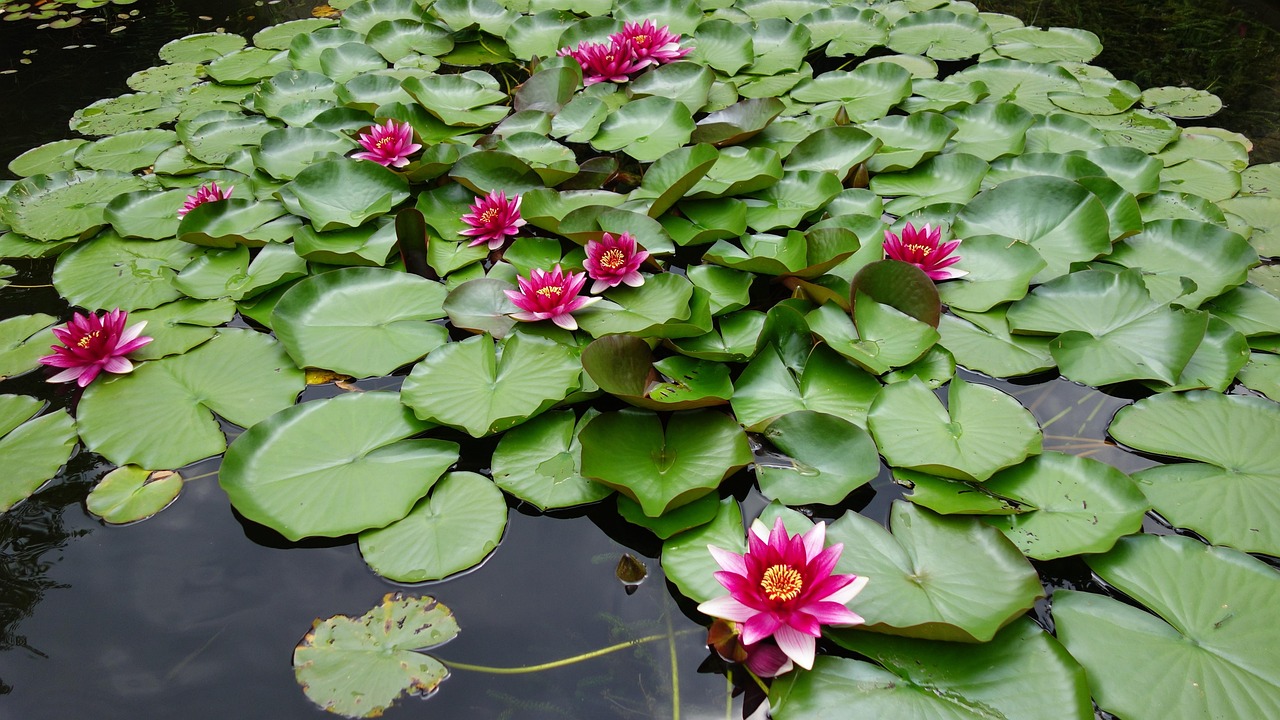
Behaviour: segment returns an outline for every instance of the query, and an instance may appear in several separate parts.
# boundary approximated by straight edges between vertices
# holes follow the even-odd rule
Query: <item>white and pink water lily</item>
[[[846,606],[867,584],[868,578],[850,574],[834,574],[843,547],[842,543],[824,548],[826,523],[818,522],[804,534],[790,535],[779,518],[771,530],[757,519],[748,534],[748,549],[742,556],[711,545],[707,547],[722,570],[713,575],[730,593],[700,604],[697,609],[705,614],[742,624],[741,640],[749,648],[771,637],[785,656],[801,667],[812,670],[818,638],[824,625],[857,625],[864,619]]]
[[[47,382],[69,382],[75,380],[80,387],[88,386],[101,372],[120,374],[131,372],[134,366],[126,355],[152,342],[152,338],[140,335],[147,323],[142,321],[126,328],[127,313],[119,308],[101,315],[91,313],[84,315],[77,313],[65,326],[53,329],[53,334],[63,345],[50,346],[54,353],[39,358],[39,363],[63,370],[49,378]]]
[[[532,269],[529,278],[518,277],[519,291],[504,291],[520,311],[510,315],[517,320],[530,322],[534,321],[550,320],[558,326],[568,330],[577,330],[577,323],[571,314],[598,301],[599,297],[584,297],[580,294],[586,279],[585,273],[564,273],[558,263],[550,272],[537,268]]]
[[[414,142],[413,128],[406,122],[399,122],[390,118],[384,125],[373,125],[367,133],[360,133],[358,142],[365,151],[352,154],[352,158],[371,161],[387,167],[401,168],[408,165],[410,155],[422,149],[422,145]]]
[[[961,243],[959,239],[940,244],[941,228],[934,228],[927,224],[917,230],[909,221],[905,226],[900,237],[891,231],[885,230],[884,250],[886,258],[900,261],[915,265],[925,272],[927,276],[936,281],[958,278],[964,276],[967,272],[949,267],[960,261],[961,257],[954,253]]]

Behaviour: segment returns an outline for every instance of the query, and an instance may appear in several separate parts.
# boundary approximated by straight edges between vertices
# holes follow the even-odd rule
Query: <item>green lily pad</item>
[[[228,54],[213,61],[207,67],[208,75],[219,83],[244,87],[293,69],[289,62],[287,54],[272,49],[252,48],[245,48]]]
[[[447,342],[448,334],[444,327],[429,321],[444,317],[442,306],[446,293],[444,285],[411,274],[379,268],[344,268],[312,276],[294,285],[282,296],[272,312],[271,326],[286,350],[300,367],[322,368],[357,377],[385,375],[399,367],[417,360]]]
[[[1160,87],[1144,90],[1141,98],[1142,106],[1150,111],[1173,118],[1186,119],[1196,119],[1208,117],[1222,110],[1223,103],[1217,96],[1203,90],[1181,87]]]
[[[631,101],[607,116],[590,142],[595,149],[605,152],[621,151],[640,162],[651,162],[690,142],[695,126],[690,112],[683,104],[664,97],[654,96]]]
[[[179,240],[194,245],[218,248],[232,248],[237,246],[260,247],[270,242],[287,239],[293,232],[286,232],[282,238],[275,237],[275,226],[280,222],[290,231],[301,223],[295,218],[285,216],[285,208],[281,203],[232,197],[226,200],[202,203],[186,214],[179,223],[177,232]]]
[[[163,151],[178,144],[176,133],[170,130],[145,129],[131,131],[105,138],[80,146],[75,153],[76,162],[81,166],[95,170],[113,170],[121,172],[131,172],[152,165]]]
[[[508,114],[509,108],[494,103],[506,100],[508,96],[498,88],[497,81],[485,72],[469,71],[459,75],[430,76],[408,78],[403,85],[404,89],[417,99],[433,115],[448,125],[461,126],[488,126],[501,120]]]
[[[379,605],[357,619],[339,615],[315,623],[294,651],[293,663],[296,679],[310,700],[321,708],[346,717],[378,717],[405,692],[426,695],[435,690],[448,674],[447,668],[436,659],[415,651],[444,643],[458,634],[458,626],[450,609],[429,597],[406,597],[400,593],[388,593]]]
[[[127,173],[112,171],[76,170],[32,177],[17,181],[5,196],[6,202],[0,204],[0,219],[14,231],[33,239],[44,241],[59,240],[89,233],[104,224],[104,207],[117,195],[142,189],[145,185],[141,179]]]
[[[1034,113],[1042,114],[1051,112],[1056,107],[1050,98],[1051,93],[1079,92],[1080,84],[1071,74],[1058,65],[1047,63],[1033,63],[1010,59],[998,59],[982,62],[953,74],[946,79],[949,83],[981,82],[985,84],[991,97],[1017,104]]]
[[[1040,286],[1030,294],[1010,307],[1007,318],[1012,332],[1059,336],[1049,344],[1055,361],[1068,378],[1096,386],[1129,380],[1152,379],[1171,385],[1175,383],[1203,338],[1208,318],[1201,313],[1171,308],[1164,302],[1151,297],[1137,270],[1127,270],[1118,273],[1099,270],[1088,270],[1067,275]]]
[[[766,497],[791,505],[818,504],[837,505],[852,491],[871,481],[879,473],[880,464],[876,446],[865,430],[844,419],[822,413],[804,410],[787,414],[770,423],[762,433],[782,455],[770,454],[756,459],[756,474],[761,493]]]
[[[180,220],[177,214],[184,204],[187,193],[183,188],[162,192],[144,190],[118,195],[105,206],[104,220],[112,225],[122,237],[161,240],[176,236]]]
[[[172,469],[225,451],[227,442],[213,413],[245,428],[292,404],[304,385],[303,374],[294,367],[277,343],[265,335],[243,329],[226,329],[218,336],[186,354],[139,365],[132,373],[96,382],[84,392],[77,415],[84,444],[118,465],[133,464],[149,468]]]
[[[58,342],[51,329],[58,323],[56,317],[42,313],[36,313],[29,315],[20,315],[0,320],[0,380],[22,374],[39,367],[38,358],[50,354],[50,347]]]
[[[257,167],[278,180],[293,180],[318,157],[322,158],[329,154],[344,155],[356,147],[356,143],[345,137],[336,133],[315,128],[299,128],[292,127],[273,130],[262,137],[259,146],[250,151]]]
[[[205,301],[183,298],[160,306],[154,309],[129,313],[129,323],[146,322],[145,334],[153,338],[152,342],[130,354],[132,360],[151,360],[184,353],[208,341],[217,335],[217,328],[230,322],[236,311],[235,303],[228,298],[210,301]]]
[[[304,35],[336,24],[336,20],[320,18],[306,18],[297,20],[291,20],[271,26],[257,32],[252,38],[253,45],[259,48],[274,50],[287,50],[293,38],[299,35]]]
[[[730,417],[712,410],[698,410],[671,415],[665,427],[656,413],[628,409],[622,411],[602,413],[585,426],[579,434],[582,450],[582,475],[621,492],[641,504],[646,515],[656,517],[710,493],[727,477],[752,461],[745,433]]]
[[[1148,287],[1154,294],[1177,297],[1176,303],[1187,308],[1198,308],[1201,303],[1245,282],[1248,269],[1259,262],[1257,254],[1244,238],[1217,225],[1189,220],[1159,220],[1148,223],[1140,234],[1127,238],[1116,246],[1107,261],[1143,270]],[[1185,295],[1174,289],[1183,276],[1195,281],[1195,290]],[[1172,286],[1170,290],[1160,294],[1156,283]]]
[[[1274,402],[1262,398],[1222,395],[1208,390],[1156,395],[1118,412],[1108,432],[1119,441],[1142,451],[1199,461],[1159,466],[1134,474],[1134,479],[1159,512],[1178,527],[1190,528],[1216,544],[1233,546],[1243,551],[1280,555],[1280,532],[1275,523],[1280,514],[1280,461],[1268,450],[1280,426],[1280,410]],[[1209,492],[1216,498],[1211,508],[1203,500]]]
[[[264,135],[278,127],[279,123],[260,116],[248,116],[217,110],[202,113],[191,120],[181,120],[176,127],[177,133],[187,151],[198,160],[215,165],[226,163],[231,155],[240,150],[257,146]]]
[[[179,270],[204,252],[201,248],[177,240],[149,241],[126,240],[111,231],[79,245],[60,256],[53,272],[53,283],[59,294],[74,305],[91,310],[116,309],[130,310],[154,307],[178,298],[181,294],[171,283]]]
[[[723,19],[708,19],[698,26],[693,39],[693,53],[689,56],[693,61],[701,63],[727,75],[733,75],[754,61],[755,56],[751,33],[747,29]]]
[[[722,364],[680,356],[674,356],[654,362],[651,350],[645,340],[625,335],[609,335],[593,341],[582,352],[582,367],[601,389],[637,407],[659,410],[683,410],[725,404],[733,392],[728,367]]]
[[[546,413],[505,433],[494,451],[491,465],[494,483],[501,489],[543,510],[581,505],[600,501],[614,492],[609,488],[581,476],[581,446],[577,434],[598,412],[587,410],[580,420],[571,410],[559,410]]]
[[[766,18],[756,22],[754,28],[747,24],[744,29],[751,33],[755,58],[751,65],[740,73],[763,76],[790,72],[799,69],[810,46],[810,32],[805,27],[780,18]]]
[[[291,540],[312,536],[336,537],[387,525],[404,517],[458,458],[457,444],[433,439],[406,439],[431,427],[413,417],[394,393],[368,392],[293,405],[254,425],[231,444],[219,474],[219,482],[238,511],[251,520],[269,526]],[[378,477],[375,484],[366,482],[371,475]]]
[[[212,251],[192,261],[173,281],[173,285],[189,297],[209,300],[226,297],[236,301],[256,295],[273,287],[307,275],[306,263],[289,246],[273,243],[262,247],[251,262],[248,248],[240,246],[227,250]]]
[[[1084,670],[1053,637],[1027,618],[1020,618],[999,632],[991,642],[981,644],[946,642],[901,638],[853,630],[838,630],[829,633],[837,643],[881,663],[884,668],[862,661],[827,656],[817,658],[812,672],[785,674],[770,690],[771,713],[779,720],[828,716],[851,712],[878,717],[927,717],[939,720],[974,720],[981,717],[1033,720],[1088,720],[1094,717]]]
[[[420,418],[461,429],[476,437],[497,433],[515,426],[548,409],[578,387],[581,365],[572,348],[536,336],[515,333],[498,345],[487,334],[437,348],[415,367],[403,385],[403,399]]]
[[[0,453],[5,459],[6,470],[0,482],[0,512],[7,510],[34,492],[57,472],[70,457],[75,446],[77,437],[76,422],[62,409],[31,419],[44,408],[44,403],[34,398],[15,395],[0,395]]]
[[[1049,350],[1049,338],[1043,337],[1011,335],[1006,319],[1006,308],[997,307],[984,313],[971,313],[958,310],[942,317],[938,329],[940,336],[939,345],[951,352],[958,364],[966,368],[997,377],[1009,377],[1033,374],[1054,368],[1055,362]]]
[[[939,338],[935,329],[896,309],[861,294],[854,304],[854,315],[852,320],[847,312],[832,303],[825,304],[805,316],[810,329],[836,351],[877,376],[897,367],[902,367],[920,358]]]
[[[703,602],[726,594],[726,590],[714,579],[714,572],[721,569],[707,549],[708,544],[740,554],[746,551],[746,542],[741,511],[737,501],[732,497],[721,499],[716,515],[711,522],[679,534],[665,541],[662,548],[661,563],[665,575],[685,596],[696,602]]]
[[[313,163],[301,171],[293,181],[280,190],[281,198],[290,211],[309,218],[315,230],[324,231],[360,226],[371,218],[389,213],[393,208],[408,198],[407,182],[394,172],[376,163],[342,158]]]
[[[911,94],[911,73],[905,69],[892,63],[865,63],[850,71],[834,70],[800,82],[790,93],[791,99],[808,103],[837,103],[852,122],[865,122],[881,118],[895,105]],[[821,107],[814,111],[823,114]]]
[[[1280,672],[1273,660],[1280,632],[1273,620],[1275,595],[1280,591],[1280,581],[1270,566],[1231,549],[1208,546],[1187,537],[1140,535],[1124,539],[1107,555],[1088,557],[1088,563],[1105,581],[1155,613],[1101,595],[1063,590],[1055,592],[1053,614],[1060,642],[1085,666],[1092,694],[1102,709],[1121,717],[1187,719],[1235,716],[1245,707],[1265,718],[1280,711]]]
[[[869,411],[868,426],[888,464],[960,480],[984,481],[1001,469],[1015,465],[1041,450],[1042,436],[1035,418],[1014,399],[995,388],[955,379],[950,383],[945,407],[928,387],[917,378],[883,387]]]
[[[1247,363],[1238,372],[1237,377],[1243,385],[1266,396],[1271,399],[1280,402],[1280,357],[1271,353],[1252,352]]]
[[[691,62],[676,62],[657,67],[639,76],[628,85],[629,92],[636,98],[649,96],[666,97],[679,103],[692,113],[697,113],[707,105],[709,94],[715,80],[715,74],[705,66]],[[741,135],[744,139],[759,131],[782,110],[781,101],[771,98],[760,100],[761,105],[750,106],[746,109],[737,109],[733,106],[712,112],[694,133],[693,142],[709,142],[719,145],[722,140]]]
[[[88,142],[81,138],[58,140],[38,146],[19,155],[9,163],[8,167],[11,172],[21,177],[28,177],[40,174],[50,174],[62,171],[68,171],[75,168],[75,155],[78,148]]]
[[[385,527],[363,531],[359,537],[359,548],[364,559],[379,575],[400,582],[418,582],[441,579],[479,564],[498,546],[506,526],[508,509],[502,492],[489,478],[469,472],[450,472],[434,485],[429,496],[425,497],[403,518]]]
[[[882,142],[877,152],[867,160],[867,170],[873,173],[888,172],[911,169],[925,159],[941,152],[949,138],[957,132],[956,124],[938,112],[923,112],[902,116],[892,115],[865,123],[861,127]]]
[[[1103,48],[1098,36],[1092,32],[1076,28],[1054,27],[1048,28],[1022,27],[1001,31],[993,37],[995,52],[1003,57],[1033,63],[1088,62],[1098,55]]]
[[[876,521],[850,511],[828,527],[827,542],[845,544],[836,571],[868,577],[870,581],[858,597],[855,611],[867,620],[864,629],[894,635],[971,643],[990,641],[1000,629],[1027,611],[1044,592],[1036,571],[1012,543],[998,531],[971,517],[945,517],[903,501],[893,502],[888,530]]]
[[[239,35],[218,32],[189,35],[169,42],[160,48],[159,53],[161,59],[168,63],[206,63],[245,46],[247,41]]]
[[[955,13],[945,9],[913,13],[895,23],[889,31],[887,44],[890,49],[901,53],[922,54],[937,60],[960,60],[974,56],[990,48],[992,44],[991,30],[983,20],[976,15]]]
[[[154,473],[133,465],[129,465],[113,470],[102,478],[86,498],[86,506],[90,512],[111,524],[123,524],[139,521],[152,516],[169,506],[181,492],[183,481],[179,474],[167,471]]]
[[[953,267],[966,271],[967,275],[957,280],[939,284],[938,291],[942,301],[952,308],[974,312],[985,312],[1003,303],[1020,299],[1026,295],[1032,278],[1046,266],[1045,261],[1032,246],[1000,236],[980,235],[965,238],[956,252],[962,259]]]
[[[667,337],[670,333],[666,326],[674,321],[689,320],[691,312],[690,305],[694,292],[694,286],[687,279],[672,273],[663,273],[649,278],[639,288],[619,287],[607,292],[604,301],[596,303],[575,315],[579,326],[593,337],[617,334],[629,334],[638,337]]]
[[[807,410],[842,418],[859,427],[865,427],[867,413],[881,385],[862,369],[826,346],[821,345],[813,349],[799,373],[786,367],[778,351],[769,345],[763,348],[736,380],[732,404],[737,420],[750,430],[759,431],[775,419],[791,413]]]
[[[71,129],[89,136],[105,136],[138,129],[154,128],[174,120],[179,114],[180,110],[178,106],[170,102],[166,93],[148,92],[122,95],[97,101],[75,112],[70,123]]]

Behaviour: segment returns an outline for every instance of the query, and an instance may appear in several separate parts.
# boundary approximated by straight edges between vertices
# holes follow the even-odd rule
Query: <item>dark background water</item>
[[[377,577],[366,567],[350,539],[295,545],[235,516],[215,481],[216,461],[183,470],[191,481],[175,504],[153,519],[123,528],[106,527],[84,510],[84,495],[109,467],[83,451],[53,484],[0,518],[0,718],[27,720],[97,718],[328,718],[305,698],[293,679],[290,654],[314,619],[341,613],[359,616],[395,589],[436,596],[456,612],[463,633],[437,654],[453,661],[500,666],[534,664],[582,653],[624,640],[669,631],[683,635],[563,669],[519,677],[456,672],[429,701],[402,701],[390,718],[671,718],[674,685],[679,684],[681,718],[698,720],[741,716],[722,676],[697,670],[708,658],[698,626],[672,598],[657,565],[657,540],[621,522],[608,504],[567,517],[540,517],[513,507],[504,543],[481,569],[440,583],[409,588]],[[65,123],[73,111],[97,99],[128,92],[124,78],[156,63],[158,47],[179,36],[222,28],[248,36],[259,27],[311,14],[308,2],[141,2],[85,12],[104,19],[65,30],[39,29],[31,22],[0,22],[0,73],[0,105],[0,167],[28,148],[70,135]],[[1229,102],[1228,112],[1207,122],[1249,133],[1261,141],[1255,159],[1272,152],[1276,121],[1275,34],[1254,13],[1274,5],[1238,2],[1224,11],[1210,2],[1145,2],[1138,28],[1105,18],[1131,1],[1067,2],[979,2],[1045,24],[1083,26],[1101,34],[1108,51],[1096,62],[1145,86],[1180,83],[1209,88]],[[1057,381],[1053,390],[997,383],[1023,400],[1046,427],[1046,447],[1086,453],[1132,472],[1149,462],[1102,443],[1110,416],[1126,401]],[[47,286],[0,290],[0,318],[37,311],[65,314],[65,306]],[[33,373],[0,383],[0,392],[34,395],[66,407],[77,393]],[[847,506],[883,520],[897,491],[882,473],[871,489],[855,493]],[[614,566],[623,551],[643,557],[651,577],[630,596],[614,577]],[[1088,584],[1088,573],[1067,562],[1042,567],[1050,587]],[[17,285],[44,285],[50,262],[18,262]],[[1176,13],[1151,18],[1150,7],[1206,8],[1180,32],[1171,31]],[[1211,83],[1196,82],[1218,57],[1235,59],[1236,75],[1218,70]],[[477,445],[465,461],[480,469],[489,448]],[[762,501],[752,494],[746,511],[758,511]],[[743,496],[747,477],[728,485]],[[1121,66],[1127,56],[1143,60],[1137,66]]]

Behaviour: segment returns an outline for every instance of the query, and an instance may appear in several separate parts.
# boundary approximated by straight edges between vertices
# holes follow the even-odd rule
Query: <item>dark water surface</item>
[[[539,517],[514,507],[502,545],[481,569],[440,583],[409,587],[378,578],[365,566],[351,538],[296,545],[235,516],[216,481],[216,460],[182,470],[189,483],[174,505],[150,520],[122,528],[106,526],[86,512],[83,497],[109,467],[82,450],[58,480],[0,518],[0,720],[203,718],[269,719],[330,717],[307,701],[293,678],[290,653],[314,620],[340,613],[359,616],[394,590],[433,595],[456,612],[462,634],[435,654],[449,661],[505,667],[549,662],[639,637],[665,633],[671,637],[568,667],[529,675],[493,675],[457,670],[428,701],[402,700],[386,717],[461,720],[473,718],[668,718],[676,715],[687,720],[741,717],[741,701],[731,700],[723,675],[698,670],[708,659],[700,627],[671,596],[655,557],[660,546],[652,536],[619,520],[610,501],[570,517]],[[65,123],[73,111],[97,99],[122,94],[127,75],[159,63],[155,51],[172,38],[222,27],[248,36],[259,27],[310,14],[310,5],[292,0],[272,5],[216,0],[200,2],[141,2],[87,12],[107,20],[66,30],[40,30],[28,22],[0,23],[0,71],[17,70],[0,76],[0,166],[31,147],[70,135]],[[1058,380],[1042,388],[975,378],[1014,393],[1045,426],[1045,448],[1090,455],[1131,472],[1152,463],[1102,442],[1111,415],[1128,401]],[[0,318],[40,311],[66,316],[66,305],[47,286],[0,289]],[[853,508],[883,521],[899,490],[883,475],[829,515]],[[0,382],[0,393],[33,395],[67,407],[78,394],[72,387],[47,385],[39,372]],[[643,556],[650,578],[629,596],[613,574],[623,551]],[[1050,587],[1088,585],[1088,571],[1062,563],[1040,565]],[[47,284],[51,261],[20,262],[16,286]],[[474,445],[464,469],[483,470],[491,445]],[[744,475],[726,486],[743,497],[750,479]],[[751,494],[744,511],[757,513],[764,501]],[[1047,622],[1043,603],[1035,615]]]

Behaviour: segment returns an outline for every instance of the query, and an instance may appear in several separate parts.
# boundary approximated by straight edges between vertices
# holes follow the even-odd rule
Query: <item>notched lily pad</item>
[[[168,507],[181,492],[183,481],[180,475],[171,471],[152,472],[133,465],[128,465],[113,470],[101,479],[86,498],[86,505],[90,512],[111,524],[124,524],[146,519]]]

